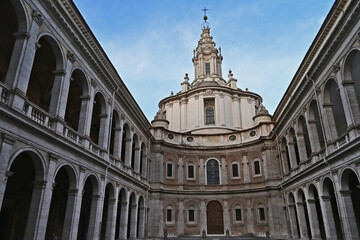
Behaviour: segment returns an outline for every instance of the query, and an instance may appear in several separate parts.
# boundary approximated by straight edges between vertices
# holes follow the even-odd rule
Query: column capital
[[[78,189],[70,189],[67,191],[69,196],[77,196],[79,191]]]
[[[33,10],[32,15],[34,21],[40,26],[43,24],[43,16],[35,10]]]
[[[17,39],[28,39],[30,38],[30,34],[27,32],[17,32],[13,33],[13,36]]]
[[[350,196],[351,194],[351,190],[340,190],[339,193],[343,196]]]
[[[47,181],[33,181],[34,189],[45,189]]]

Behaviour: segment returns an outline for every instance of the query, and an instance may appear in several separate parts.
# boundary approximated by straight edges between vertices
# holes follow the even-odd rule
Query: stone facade
[[[239,88],[231,70],[223,79],[221,48],[217,49],[206,20],[193,57],[195,79],[191,81],[186,74],[180,91],[160,101],[158,113],[150,124],[136,103],[72,1],[3,0],[0,4],[0,207],[0,235],[2,239],[135,239],[173,237],[270,236],[274,238],[299,239],[360,239],[360,183],[360,1],[336,0],[272,117],[258,94]]]

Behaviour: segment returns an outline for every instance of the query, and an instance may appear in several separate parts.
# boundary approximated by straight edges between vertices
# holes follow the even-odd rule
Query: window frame
[[[211,70],[210,63],[205,63],[205,76],[210,76],[211,74]]]
[[[262,176],[261,163],[259,158],[254,158],[252,162],[252,169],[253,177],[258,177]],[[256,161],[258,163],[259,167],[259,173],[256,173],[256,166],[255,168]]]
[[[205,171],[206,185],[209,186],[220,186],[222,184],[221,177],[221,165],[219,160],[215,158],[210,158],[206,161],[205,166]],[[208,181],[208,166],[207,166],[209,161],[212,161],[210,160],[215,160],[218,164],[218,171],[219,183],[217,184],[209,184]]]
[[[234,209],[233,213],[234,215],[233,220],[234,218],[234,223],[244,223],[243,212],[243,208],[240,206],[242,205],[236,204],[233,209]],[[237,217],[236,210],[240,210],[240,218],[242,219],[238,220],[237,221]]]
[[[240,171],[240,164],[237,162],[232,162],[231,165],[231,178],[234,179],[239,179],[241,178]],[[234,176],[234,166],[237,165],[236,167],[237,171],[237,176]]]
[[[259,223],[263,223],[266,222],[266,215],[265,206],[261,203],[260,202],[257,206],[257,219]],[[261,219],[261,214],[260,209],[263,209],[263,213],[264,219]]]
[[[166,178],[169,179],[174,179],[174,165],[172,161],[170,160],[168,160],[166,164]],[[171,176],[168,175],[169,171],[169,165],[171,165]]]
[[[189,225],[196,225],[197,223],[197,213],[196,208],[192,205],[190,205],[187,210],[187,219],[186,223]],[[193,214],[194,220],[192,221],[190,221],[190,211],[193,211],[194,216]]]
[[[176,223],[173,221],[175,220],[174,211],[173,207],[170,204],[166,209],[165,221],[167,225],[172,224]],[[169,213],[170,210],[170,216],[171,218],[169,222],[168,216],[169,217],[168,213]]]
[[[195,164],[192,162],[188,162],[186,165],[186,180],[196,180],[196,171],[195,171],[196,169]],[[189,172],[189,167],[192,167],[193,170],[192,171],[193,177],[191,177],[189,176],[190,170]]]

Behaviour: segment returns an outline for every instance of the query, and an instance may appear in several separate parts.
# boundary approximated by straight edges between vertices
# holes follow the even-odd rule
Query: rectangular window
[[[239,209],[235,209],[235,220],[238,221],[242,221],[242,214],[241,209],[237,208]]]
[[[192,165],[188,165],[188,177],[189,179],[193,179],[194,177],[194,166]]]
[[[205,69],[207,77],[209,74],[210,76],[210,63],[205,63]]]
[[[188,210],[188,221],[191,222],[195,222],[195,211],[193,209],[189,209],[191,210]]]
[[[258,208],[259,216],[259,220],[261,221],[265,221],[265,209],[263,207],[259,207],[261,208]]]
[[[239,177],[239,175],[238,164],[232,164],[232,176],[235,177]]]
[[[255,161],[254,164],[254,174],[256,175],[260,175],[260,165],[259,161]]]
[[[167,209],[167,219],[166,217],[167,221],[167,222],[171,222],[172,220],[172,209]]]
[[[173,177],[172,164],[173,163],[168,163],[167,166],[167,177]]]

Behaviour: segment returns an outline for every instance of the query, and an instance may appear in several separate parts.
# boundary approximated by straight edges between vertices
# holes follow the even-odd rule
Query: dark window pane
[[[189,217],[189,222],[194,222],[195,221],[195,217],[194,210],[190,210],[188,211]]]
[[[217,185],[220,183],[219,178],[219,166],[218,162],[214,159],[212,159],[208,161],[206,166],[207,170],[207,184],[210,185]]]
[[[188,178],[194,178],[194,166],[193,165],[189,165],[188,168]]]
[[[206,75],[210,75],[210,63],[205,63],[205,65]]]
[[[233,177],[239,177],[238,164],[232,164],[232,171]]]
[[[260,173],[260,165],[259,161],[255,161],[254,164],[254,171],[255,175],[261,174]]]
[[[259,220],[261,221],[265,221],[265,209],[262,207],[261,207],[258,209],[259,213]]]
[[[172,165],[173,164],[169,163],[167,165],[167,177],[172,177],[173,176],[172,171]]]
[[[236,221],[242,221],[242,214],[241,209],[235,209],[235,213]]]
[[[206,124],[213,124],[215,123],[214,118],[214,108],[210,107],[207,107],[206,110]]]
[[[171,222],[172,220],[172,209],[167,209],[167,222]]]

